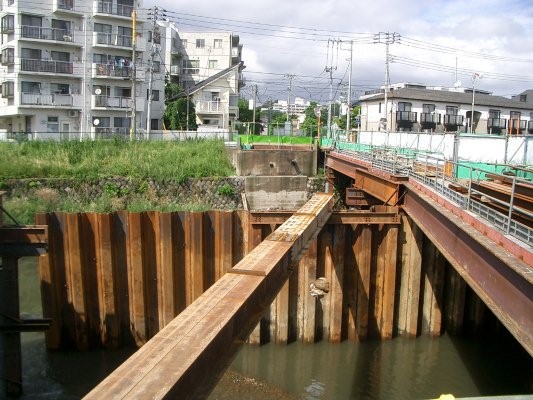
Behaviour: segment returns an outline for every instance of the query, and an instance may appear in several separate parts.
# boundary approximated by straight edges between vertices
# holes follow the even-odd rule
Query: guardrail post
[[[506,233],[508,234],[510,233],[510,229],[512,217],[513,208],[514,198],[516,183],[516,176],[514,176],[513,179],[512,187],[509,205],[509,210],[508,214],[507,227]]]

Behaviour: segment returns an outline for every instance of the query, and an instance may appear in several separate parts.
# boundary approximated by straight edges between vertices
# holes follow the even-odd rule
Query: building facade
[[[360,97],[361,111],[361,129],[367,131],[378,130],[428,132],[455,132],[495,134],[522,134],[533,133],[533,104],[525,101],[520,101],[520,96],[510,99],[498,96],[493,96],[489,92],[464,88],[455,88],[451,89],[430,87],[426,87],[422,85],[398,84],[392,86],[388,93],[386,104],[384,89],[368,92]]]
[[[164,29],[167,40],[164,51],[165,59],[171,82],[179,84],[182,90],[179,96],[191,98],[195,106],[196,121],[200,129],[215,129],[232,130],[234,123],[238,118],[238,99],[244,83],[242,72],[245,67],[242,61],[242,46],[239,42],[239,37],[229,32],[180,32],[173,23],[167,21],[158,23]]]
[[[147,13],[139,10],[142,5],[138,0],[44,0],[38,3],[19,0],[1,0],[1,52],[0,81],[2,86],[0,102],[0,135],[7,137],[15,133],[22,133],[39,139],[91,139],[145,132],[149,124],[152,129],[159,129],[164,107],[164,69],[161,62],[150,56],[159,52],[162,38],[158,38],[158,43],[152,43],[151,24],[147,19]],[[150,102],[147,93],[150,80],[152,90]]]

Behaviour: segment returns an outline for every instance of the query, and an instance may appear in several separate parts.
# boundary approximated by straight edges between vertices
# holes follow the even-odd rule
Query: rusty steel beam
[[[47,248],[48,232],[48,227],[45,225],[36,225],[32,226],[6,227],[0,227],[0,255],[13,257],[32,256],[40,255],[45,253]]]
[[[533,357],[533,271],[532,267],[494,242],[450,211],[410,184],[406,184],[403,208],[488,307]]]
[[[327,222],[327,224],[399,224],[398,207],[388,207],[392,210],[384,211],[354,210],[338,211],[333,212]],[[250,223],[254,225],[280,225],[286,221],[293,213],[290,211],[252,211],[250,214]]]

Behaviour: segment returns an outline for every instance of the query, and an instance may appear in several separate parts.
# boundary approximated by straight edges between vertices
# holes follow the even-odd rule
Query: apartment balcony
[[[125,48],[123,49],[131,50],[133,46],[133,37],[128,35],[120,35],[112,33],[93,32],[93,46],[98,47]],[[136,51],[145,51],[146,47],[146,43],[143,41],[136,41]]]
[[[130,97],[114,97],[102,95],[92,95],[91,104],[92,109],[99,110],[97,109],[114,110],[131,110],[133,106],[133,99]],[[137,97],[136,102],[136,110],[142,112],[145,107],[145,99],[142,97]]]
[[[507,121],[506,119],[498,118],[489,118],[487,121],[487,130],[489,133],[498,134],[500,133],[507,128]]]
[[[195,105],[195,110],[197,114],[216,115],[228,114],[228,103],[219,101],[197,101]]]
[[[436,126],[441,124],[441,115],[435,112],[431,112],[433,113],[421,113],[420,116],[420,122],[421,126],[423,129],[427,129],[436,128]]]
[[[66,94],[44,93],[21,93],[20,102],[20,106],[52,107],[57,107],[61,108],[63,107],[78,108],[82,108],[82,96],[78,94]]]
[[[525,120],[517,119],[511,119],[509,120],[508,129],[510,134],[521,134],[525,133],[529,126],[529,121]]]
[[[83,15],[84,13],[82,8],[82,4],[78,5],[77,6],[76,1],[83,3],[79,0],[53,0],[53,13],[62,13],[74,15]]]
[[[132,76],[133,70],[131,66],[126,66],[120,67],[114,64],[103,64],[93,63],[92,74],[92,78],[109,78],[116,79],[131,80]],[[137,67],[136,74],[136,80],[140,81],[144,81],[146,73],[144,69],[140,67]]]
[[[464,121],[464,116],[460,115],[446,114],[444,117],[443,125],[446,127],[446,130],[450,130],[455,131],[459,128],[458,127],[463,125]]]
[[[132,18],[132,13],[134,10],[134,5],[121,4],[110,1],[94,1],[94,13],[98,14],[116,17],[130,19]]]
[[[397,111],[396,114],[396,122],[398,127],[401,128],[406,128],[410,129],[414,123],[418,122],[417,121],[417,114],[416,112],[406,111]]]
[[[72,62],[57,61],[51,60],[45,60],[31,59],[21,58],[20,71],[32,73],[40,73],[61,74],[74,75],[74,63]]]
[[[75,31],[55,28],[45,28],[38,26],[31,26],[23,25],[20,29],[21,40],[53,42],[61,42],[61,44],[69,45],[83,46],[83,38],[81,34],[73,35]]]

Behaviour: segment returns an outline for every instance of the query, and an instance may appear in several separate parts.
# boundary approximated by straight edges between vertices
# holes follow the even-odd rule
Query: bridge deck
[[[287,279],[291,270],[290,265],[297,260],[305,249],[308,241],[318,233],[329,217],[332,209],[332,194],[317,194],[275,232],[252,251],[227,274],[218,281],[87,395],[84,399],[154,399],[173,398],[186,399],[207,396],[239,346],[250,333]]]

